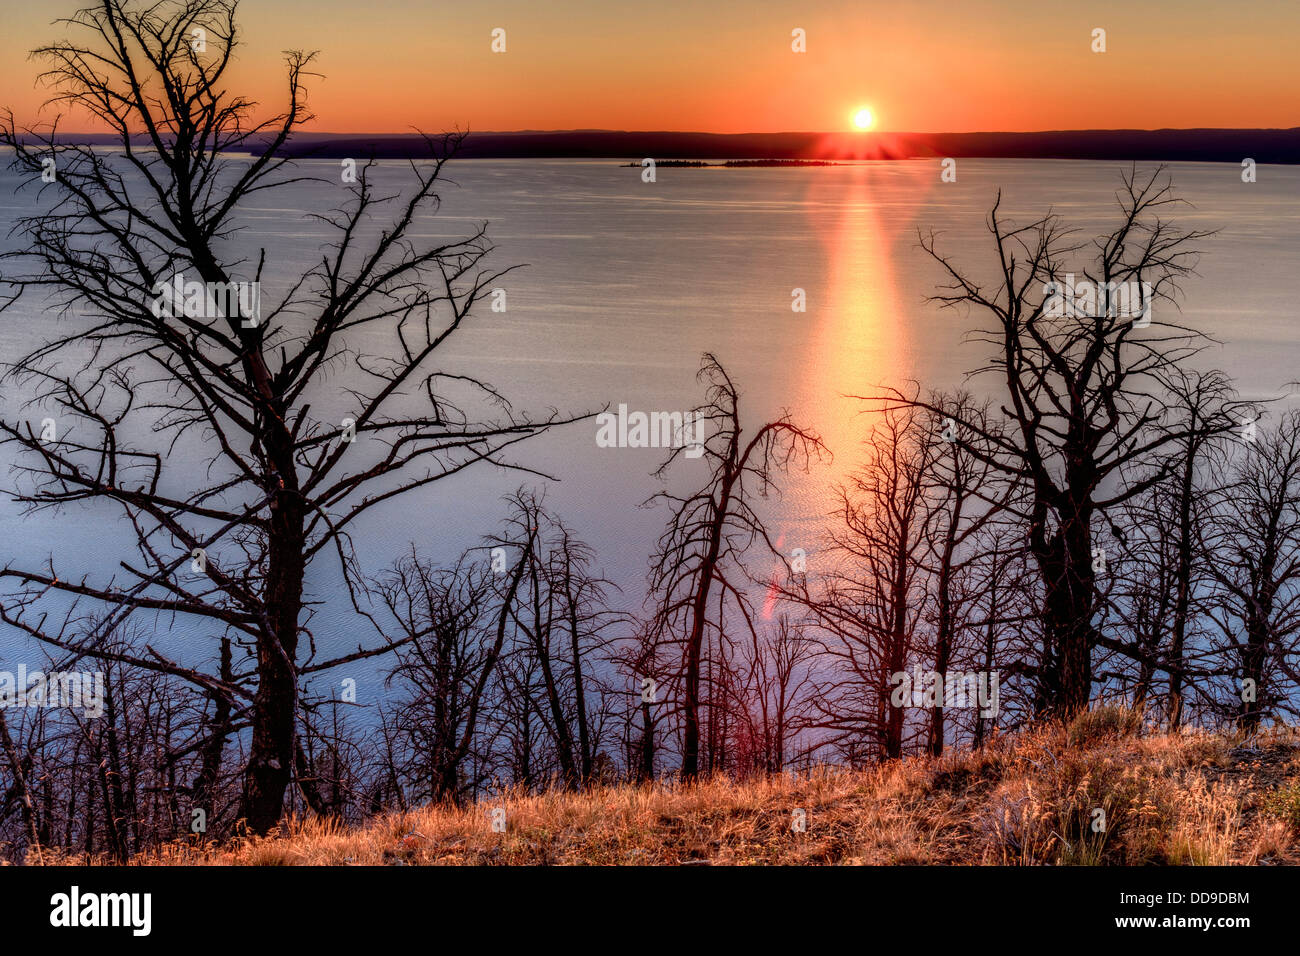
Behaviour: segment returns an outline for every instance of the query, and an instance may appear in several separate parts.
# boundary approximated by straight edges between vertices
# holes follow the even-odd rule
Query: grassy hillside
[[[584,793],[507,794],[467,808],[427,808],[380,817],[355,830],[312,821],[293,822],[279,836],[224,845],[177,844],[138,863],[270,865],[299,864],[1148,864],[1292,864],[1300,861],[1300,736],[1292,729],[1274,729],[1249,741],[1197,731],[1171,736],[1145,734],[1133,713],[1104,707],[1065,727],[1042,728],[998,740],[982,753],[962,753],[857,771],[823,769],[810,774],[740,782],[717,780],[689,788],[670,785],[605,787]],[[490,812],[505,807],[506,832],[493,832]],[[792,829],[797,809],[805,813],[806,833]],[[87,862],[46,856],[44,863]]]

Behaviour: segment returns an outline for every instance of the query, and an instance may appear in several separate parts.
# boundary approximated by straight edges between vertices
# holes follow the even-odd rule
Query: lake
[[[742,389],[742,415],[751,428],[788,407],[797,421],[821,432],[836,462],[786,479],[784,497],[768,506],[769,526],[784,548],[804,547],[813,563],[832,483],[854,465],[864,424],[851,394],[915,379],[927,387],[955,387],[985,357],[982,346],[963,344],[967,318],[927,302],[941,273],[917,245],[918,230],[937,230],[942,247],[975,272],[988,270],[994,250],[983,223],[1000,187],[1004,214],[1025,221],[1052,208],[1087,238],[1111,228],[1122,163],[962,159],[956,182],[942,183],[938,160],[807,168],[659,168],[654,184],[615,161],[468,160],[452,163],[441,215],[419,222],[419,236],[454,238],[488,219],[499,265],[526,264],[505,279],[507,312],[482,307],[443,354],[447,371],[469,371],[495,385],[523,409],[597,410],[607,404],[645,411],[687,411],[704,398],[695,378],[702,351],[714,352]],[[1247,399],[1275,397],[1300,373],[1296,304],[1300,296],[1300,167],[1259,167],[1257,183],[1243,183],[1234,164],[1174,164],[1169,170],[1187,206],[1173,217],[1185,228],[1218,230],[1202,247],[1201,273],[1184,284],[1182,320],[1220,341],[1201,360],[1229,371]],[[626,607],[640,608],[647,560],[666,514],[637,506],[662,486],[650,474],[665,457],[662,449],[598,448],[594,421],[565,427],[519,447],[518,461],[551,474],[547,503],[598,552],[598,564],[623,590]],[[377,510],[353,533],[365,570],[379,571],[413,543],[433,559],[445,561],[499,526],[504,496],[528,476],[476,469]],[[325,230],[305,216],[340,202],[340,187],[315,182],[260,195],[259,206],[245,210],[238,252],[269,251],[264,303],[319,256]],[[32,563],[50,553],[63,568],[107,572],[131,534],[121,520],[75,514],[22,521],[7,502],[0,513],[0,560]],[[353,648],[365,636],[333,574],[322,562],[309,581],[313,597],[324,602],[312,626],[320,653]],[[11,359],[46,336],[50,319],[30,311],[0,314],[0,358]],[[32,207],[34,191],[14,195],[14,175],[0,174],[0,217],[6,224]],[[346,415],[345,381],[333,380],[312,397],[314,411]],[[0,632],[0,656],[40,660],[15,634]],[[379,179],[396,190],[410,178],[405,163],[382,163]],[[196,641],[204,658],[213,652],[203,633],[178,629],[165,643]],[[337,161],[300,163],[305,172],[337,180]],[[702,466],[688,460],[678,474],[685,487],[702,481]],[[104,556],[103,571],[73,562],[90,553]],[[168,462],[200,471],[200,453]],[[804,289],[806,312],[791,311],[794,289]],[[5,414],[21,414],[20,397],[5,395]]]

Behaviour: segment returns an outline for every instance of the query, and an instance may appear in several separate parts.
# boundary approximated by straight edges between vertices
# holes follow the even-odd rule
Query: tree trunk
[[[720,553],[722,529],[730,502],[731,480],[729,476],[723,483],[719,503],[711,516],[708,551],[701,564],[700,577],[692,603],[691,630],[687,640],[686,655],[684,718],[684,738],[681,774],[683,779],[692,780],[698,777],[700,752],[699,693],[702,654],[708,601]]]
[[[123,777],[117,728],[117,710],[110,672],[105,678],[105,737],[106,751],[102,763],[106,815],[109,819],[112,850],[118,862],[126,862],[130,854],[130,820],[126,811],[126,804],[122,783]]]
[[[907,626],[908,598],[907,581],[910,558],[908,551],[910,525],[904,521],[898,529],[899,538],[894,561],[893,578],[890,584],[890,657],[884,686],[888,687],[890,676],[905,669],[908,639]],[[905,708],[888,706],[885,728],[884,751],[887,759],[901,758],[905,720]],[[887,689],[884,698],[887,703],[889,699]]]
[[[557,755],[565,785],[571,788],[578,786],[578,771],[573,751],[572,733],[563,710],[558,687],[551,661],[550,644],[550,634],[553,622],[553,614],[548,591],[548,607],[544,620],[541,609],[541,588],[536,562],[533,562],[532,573],[533,623],[534,641],[555,733]]]
[[[956,523],[960,515],[960,504],[955,507],[953,521],[946,530],[937,586],[938,596],[938,615],[935,658],[935,671],[946,678],[943,687],[947,687],[946,676],[951,658],[954,628],[951,589],[952,566],[955,546]],[[932,708],[927,751],[933,756],[939,756],[943,753],[945,738],[945,721],[944,706],[947,700],[940,700],[938,706]]]
[[[1171,732],[1178,732],[1183,720],[1183,656],[1188,626],[1191,595],[1192,558],[1194,546],[1192,520],[1192,502],[1195,461],[1195,445],[1192,445],[1187,454],[1180,480],[1178,507],[1178,560],[1176,572],[1176,591],[1170,652],[1170,677],[1169,723]]]
[[[580,646],[577,598],[572,589],[571,570],[571,562],[566,540],[565,567],[565,594],[569,619],[573,678],[578,730],[579,758],[581,762],[581,783],[585,785],[591,778],[593,770],[593,756],[591,748],[585,698],[585,687]]]
[[[0,742],[11,767],[19,800],[23,820],[31,846],[39,855],[41,843],[36,819],[34,803],[28,781],[17,750],[10,735],[4,715],[4,709],[0,706]]]
[[[192,786],[192,807],[202,808],[210,819],[213,814],[212,797],[216,788],[225,743],[229,733],[231,704],[227,696],[213,692],[214,713],[209,726],[209,735],[201,750],[200,769]],[[233,682],[231,651],[231,640],[223,637],[221,644],[220,659],[220,673],[222,681],[228,683]]]
[[[1253,599],[1246,620],[1246,644],[1240,651],[1244,692],[1246,679],[1252,682],[1254,700],[1246,700],[1243,692],[1237,715],[1237,726],[1247,733],[1255,733],[1260,726],[1265,706],[1264,669],[1269,643],[1269,630],[1268,621],[1271,610],[1271,595],[1267,587],[1262,595]]]
[[[1090,507],[1077,505],[1063,512],[1062,525],[1050,539],[1044,540],[1040,525],[1036,527],[1032,544],[1044,586],[1043,622],[1048,645],[1053,649],[1044,695],[1048,709],[1056,716],[1067,720],[1088,707],[1092,688],[1091,652],[1095,642],[1095,631],[1091,622],[1095,598],[1095,576],[1092,570]]]
[[[253,833],[266,834],[281,820],[285,793],[291,778],[295,739],[297,689],[296,652],[304,570],[304,516],[291,462],[282,462],[280,487],[272,500],[265,604],[267,609],[258,646],[258,686],[251,711],[252,741],[244,782],[240,815]]]
[[[654,726],[651,715],[649,702],[643,699],[641,706],[643,725],[642,740],[639,771],[641,780],[647,782],[654,779],[654,761],[655,757]]]

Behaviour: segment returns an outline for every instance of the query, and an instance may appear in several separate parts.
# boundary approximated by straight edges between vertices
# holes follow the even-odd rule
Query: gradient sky
[[[437,0],[244,0],[240,9],[245,44],[231,85],[269,105],[280,101],[280,51],[289,48],[319,49],[321,78],[310,86],[317,132],[372,132],[466,128],[482,131],[582,128],[738,132],[845,130],[856,108],[870,106],[880,129],[919,132],[1113,128],[1300,127],[1300,72],[1296,63],[1300,0],[1114,0],[957,0],[810,2],[652,0],[645,3],[560,0],[441,2]],[[33,87],[37,69],[25,52],[60,35],[50,21],[75,9],[78,0],[6,5],[0,42],[0,106],[11,106],[22,120],[31,119],[45,94]],[[495,26],[507,29],[507,53],[490,52],[490,32]],[[790,34],[796,26],[807,31],[807,54],[791,53]],[[1090,52],[1092,28],[1106,28],[1108,53]],[[85,129],[89,123],[69,119],[64,128]]]

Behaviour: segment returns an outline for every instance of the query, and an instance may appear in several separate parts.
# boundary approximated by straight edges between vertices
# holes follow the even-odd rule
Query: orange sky
[[[735,132],[844,130],[858,107],[871,106],[880,129],[919,132],[1112,128],[1300,126],[1300,76],[1294,51],[1300,32],[1300,0],[1070,2],[1066,0],[951,0],[824,2],[632,2],[373,0],[242,0],[244,43],[234,86],[266,103],[279,102],[279,51],[292,47],[319,49],[322,78],[310,87],[317,131],[373,132],[460,128],[491,130],[587,128]],[[25,51],[62,33],[49,22],[77,6],[55,2],[7,6],[0,38],[0,104],[30,120],[45,95],[33,87],[37,68]],[[506,29],[507,53],[490,52],[492,28]],[[1107,30],[1107,53],[1091,52],[1091,30]],[[791,30],[806,30],[807,53],[791,53]],[[64,128],[88,128],[87,122],[69,119]]]

